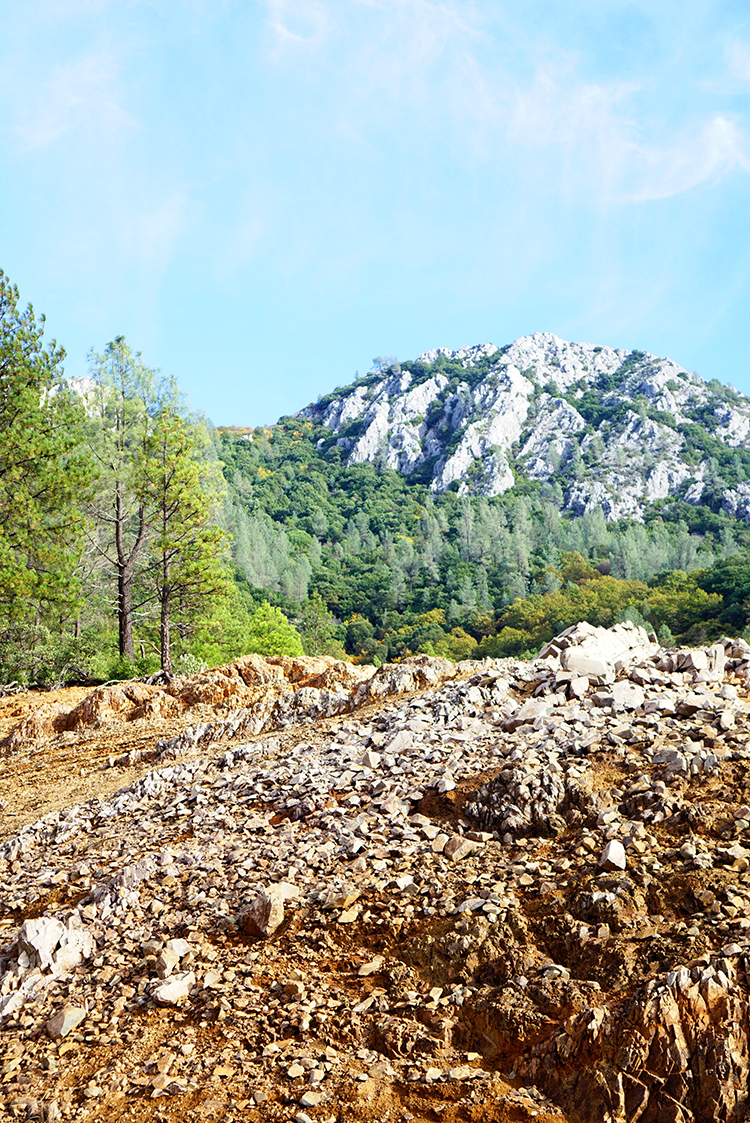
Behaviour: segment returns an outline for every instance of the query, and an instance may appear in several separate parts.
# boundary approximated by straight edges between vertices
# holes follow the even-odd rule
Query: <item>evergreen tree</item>
[[[318,593],[313,593],[303,606],[299,624],[305,654],[310,655],[326,654],[340,657],[344,656],[344,650],[335,633],[336,624],[332,615],[327,609],[322,599]]]
[[[715,457],[708,457],[704,462],[704,501],[708,499],[712,511],[718,510],[721,504],[723,493],[727,486],[722,476],[719,464]]]
[[[228,593],[227,536],[215,523],[222,494],[217,472],[202,456],[208,441],[204,427],[187,421],[169,404],[159,413],[145,443],[139,466],[139,490],[153,515],[153,531],[149,546],[149,567],[146,582],[153,588],[158,607],[161,666],[166,671],[172,671],[173,626],[177,624],[184,639],[192,625],[205,611],[208,602]]]
[[[298,656],[303,654],[303,645],[299,634],[279,609],[264,602],[251,619],[248,632],[249,638],[249,651],[265,655],[281,655]]]
[[[91,386],[86,395],[89,443],[97,472],[95,491],[86,511],[92,519],[92,543],[104,569],[116,582],[119,654],[127,659],[134,660],[133,591],[139,567],[143,560],[149,533],[149,517],[138,471],[138,463],[144,452],[157,399],[157,373],[142,364],[140,353],[133,353],[122,336],[117,336],[100,355],[92,350],[89,356]]]
[[[54,341],[43,345],[44,316],[36,318],[31,305],[20,311],[18,290],[0,270],[0,611],[7,624],[29,616],[37,619],[53,606],[59,611],[71,606],[79,592],[73,572],[81,544],[82,519],[78,503],[88,478],[87,462],[81,450],[84,414],[79,401],[60,385],[64,352]]]

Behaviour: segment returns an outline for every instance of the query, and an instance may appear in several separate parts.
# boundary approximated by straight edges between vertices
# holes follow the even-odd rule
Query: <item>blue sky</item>
[[[745,0],[638,0],[257,0],[111,0],[0,0],[0,266],[47,320],[48,330],[67,348],[67,373],[85,374],[87,353],[122,332],[148,363],[176,376],[193,404],[219,424],[265,424],[364,372],[378,353],[410,359],[424,349],[492,341],[500,345],[539,329],[565,338],[652,351],[750,393],[746,340],[750,305],[750,11]]]

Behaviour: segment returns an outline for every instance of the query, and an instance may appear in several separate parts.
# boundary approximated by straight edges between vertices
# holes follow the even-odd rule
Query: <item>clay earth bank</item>
[[[748,1119],[750,900],[750,747],[747,726],[750,646],[732,639],[698,650],[662,650],[644,630],[622,624],[608,631],[581,624],[551,643],[534,662],[450,663],[424,656],[376,669],[316,658],[246,658],[190,679],[10,696],[0,702],[2,833],[0,852],[0,1027],[3,1118],[48,1120],[504,1121],[529,1119],[583,1123],[735,1121]]]
[[[692,456],[680,426],[693,424],[730,448],[744,447],[750,434],[750,401],[734,389],[685,370],[672,361],[646,353],[565,341],[550,333],[534,333],[502,348],[490,343],[453,350],[442,348],[426,351],[413,363],[395,364],[331,395],[301,412],[336,433],[350,463],[379,462],[429,483],[435,493],[457,486],[459,494],[499,495],[512,487],[517,477],[561,484],[560,507],[576,515],[601,507],[607,519],[641,518],[648,504],[671,496],[698,503],[712,482],[710,456]],[[750,482],[739,482],[735,487],[722,486],[719,504],[731,516],[750,520]]]

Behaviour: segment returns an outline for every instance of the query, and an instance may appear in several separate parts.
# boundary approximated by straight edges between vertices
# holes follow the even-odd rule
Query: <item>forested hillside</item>
[[[564,626],[582,619],[606,625],[626,617],[649,625],[663,641],[697,642],[747,630],[750,611],[749,449],[750,403],[735,391],[688,374],[665,359],[534,336],[501,349],[488,345],[459,352],[428,352],[411,364],[379,359],[368,376],[269,428],[216,430],[186,405],[175,382],[149,367],[121,336],[90,356],[88,379],[65,382],[62,347],[43,340],[44,320],[20,305],[17,289],[0,273],[0,677],[49,683],[197,669],[247,653],[325,653],[372,663],[420,652],[459,658],[532,653]]]
[[[677,500],[651,507],[644,521],[607,522],[600,508],[574,518],[561,512],[555,501],[555,485],[523,480],[498,498],[459,496],[453,489],[440,494],[381,464],[346,464],[346,450],[327,429],[302,416],[250,434],[222,433],[221,453],[232,495],[235,560],[250,586],[270,590],[287,610],[314,592],[341,623],[338,633],[351,656],[382,659],[422,650],[457,657],[480,654],[516,654],[535,649],[561,627],[584,617],[605,625],[625,616],[647,622],[666,639],[671,635],[693,638],[746,627],[745,597],[750,596],[750,565],[743,562],[750,545],[750,527],[726,513]]]
[[[205,658],[219,661],[227,648],[251,649],[259,629],[266,647],[302,653],[301,638],[280,612],[267,606],[253,615],[254,603],[240,594],[233,579],[229,531],[222,526],[227,490],[210,426],[187,409],[175,381],[148,367],[120,336],[89,358],[89,377],[72,385],[63,379],[64,351],[54,342],[44,344],[44,318],[20,308],[18,290],[0,273],[0,672],[3,679],[45,683],[129,676],[155,671],[191,670],[200,665],[190,645],[202,645]]]

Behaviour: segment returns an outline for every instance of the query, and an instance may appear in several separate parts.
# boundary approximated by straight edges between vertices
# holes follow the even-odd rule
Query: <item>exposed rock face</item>
[[[565,630],[542,649],[539,659],[548,659],[554,666],[558,662],[566,670],[593,677],[614,681],[615,674],[647,659],[654,655],[659,649],[655,636],[628,620],[609,629],[582,622]]]
[[[109,722],[107,698],[91,691],[91,724],[67,731],[77,778],[83,760],[110,786],[93,799],[60,801],[41,819],[5,828],[0,853],[0,1115],[20,1119],[124,1120],[151,1116],[155,1098],[174,1123],[206,1118],[265,1120],[442,1118],[452,1123],[507,1123],[528,1118],[574,1123],[741,1123],[750,1113],[750,644],[727,640],[708,648],[665,650],[632,624],[607,630],[580,625],[558,636],[537,661],[454,665],[423,657],[365,675],[331,661],[251,659],[174,686],[184,717],[216,692],[217,719],[174,731],[138,769],[125,750],[103,767],[97,727],[109,752],[116,735],[123,751],[137,720]],[[35,750],[36,762],[57,752],[55,737]],[[13,769],[24,752],[10,747],[3,765]],[[118,768],[129,769],[121,787],[111,784]]]
[[[567,342],[550,333],[535,333],[501,349],[490,343],[456,350],[436,349],[423,353],[416,361],[368,379],[302,411],[337,434],[351,462],[380,461],[410,477],[416,473],[438,493],[456,484],[460,494],[498,495],[512,487],[516,474],[562,487],[562,507],[578,515],[601,507],[607,519],[640,518],[647,503],[674,495],[699,503],[708,484],[702,458],[691,454],[680,426],[691,423],[733,448],[745,443],[750,432],[750,402],[731,388],[707,383],[670,361],[645,353]],[[747,483],[733,489],[723,485],[723,508],[748,522],[750,516]]]
[[[726,513],[750,523],[750,480],[740,484],[737,488],[725,490],[723,494],[722,508]]]

